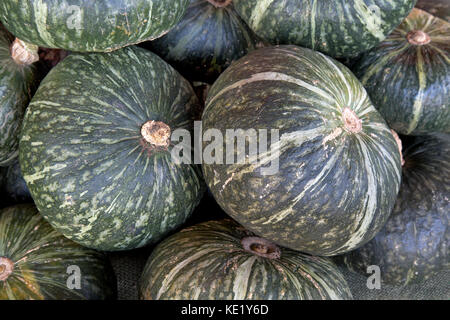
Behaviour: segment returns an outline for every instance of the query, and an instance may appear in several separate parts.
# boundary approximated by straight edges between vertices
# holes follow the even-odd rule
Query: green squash
[[[418,0],[416,7],[425,11],[426,11],[435,16],[445,20],[450,23],[450,1],[446,0]]]
[[[206,160],[203,166],[204,177],[215,198],[226,213],[253,232],[282,246],[315,255],[332,256],[354,249],[372,239],[385,223],[393,208],[401,179],[401,162],[397,144],[389,128],[371,103],[365,90],[353,74],[342,64],[318,52],[295,46],[281,46],[256,50],[232,65],[223,73],[210,89],[202,119],[204,136],[210,129],[219,129],[224,138],[214,150],[215,158]],[[226,129],[242,129],[247,136],[249,148],[251,139],[259,147],[257,156],[232,147]],[[204,155],[212,154],[210,142],[204,140]],[[219,158],[227,153],[235,156],[234,163]],[[236,154],[245,160],[238,163]],[[278,129],[278,136],[270,133]],[[219,160],[227,164],[218,164]],[[265,135],[260,130],[267,130]],[[267,148],[262,147],[267,141]]]
[[[3,0],[0,3],[0,19],[8,30],[25,41],[47,48],[56,48],[82,52],[103,52],[115,50],[125,46],[160,37],[176,25],[182,17],[190,0],[97,0],[93,1],[79,0],[31,0],[27,1]]]
[[[37,56],[37,47],[30,48],[25,44],[17,39],[15,42],[13,37],[0,25],[0,166],[7,166],[13,162],[18,156],[18,149],[20,128],[25,110],[35,88],[38,77],[38,73],[37,69],[33,63]]]
[[[380,267],[382,281],[389,284],[402,285],[422,282],[441,271],[449,269],[450,265],[450,200],[450,135],[441,135],[437,136],[425,136],[409,137],[405,142],[403,173],[402,183],[397,201],[393,212],[387,223],[374,239],[360,249],[351,252],[343,257],[345,264],[354,270],[364,273],[369,265],[376,265]]]
[[[201,0],[191,0],[187,12],[179,24],[166,35],[150,43],[149,48],[163,58],[190,80],[213,82],[231,63],[256,48],[258,41],[254,34],[236,13],[232,4],[222,3],[226,6],[214,6],[215,1]],[[216,5],[220,4],[219,0]]]
[[[3,184],[0,182],[2,197],[5,196],[14,203],[23,203],[32,202],[32,198],[21,172],[20,165],[17,158],[14,163],[8,167],[2,168],[2,170],[4,173],[4,177]]]
[[[419,135],[437,132],[450,132],[450,23],[435,17],[422,10],[414,9],[405,21],[384,41],[376,48],[364,54],[360,60],[353,68],[355,74],[359,77],[377,108],[391,127],[400,134],[411,135]]]
[[[315,257],[278,247],[266,240],[255,236],[231,220],[221,220],[202,223],[185,229],[165,240],[156,247],[145,266],[139,285],[141,298],[149,300],[256,300],[288,300],[351,299],[352,295],[342,274],[329,258]]]
[[[171,156],[172,149],[171,132],[178,129],[190,130],[193,125],[191,111],[199,102],[190,84],[171,67],[156,55],[144,49],[132,46],[107,54],[71,54],[51,70],[40,86],[26,112],[20,143],[20,162],[25,181],[40,212],[54,228],[69,238],[87,247],[108,251],[125,250],[144,246],[159,239],[182,224],[197,205],[203,193],[204,186],[196,166],[175,163]]]
[[[262,38],[275,44],[293,44],[319,51],[336,58],[353,57],[375,46],[387,36],[409,13],[417,0],[341,0],[337,1],[321,0],[233,0],[234,5],[237,11],[255,33]]]
[[[0,210],[0,300],[96,300],[111,299],[115,297],[115,278],[108,260],[105,255],[99,252],[85,248],[64,237],[53,229],[39,214],[34,205],[19,205]],[[78,284],[75,272],[79,272],[80,276]]]

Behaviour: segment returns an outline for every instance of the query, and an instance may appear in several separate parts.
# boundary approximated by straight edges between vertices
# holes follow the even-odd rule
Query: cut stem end
[[[413,45],[422,46],[420,45],[425,45],[431,42],[431,40],[430,36],[426,33],[420,30],[413,30],[408,33],[406,37],[408,42]]]
[[[398,135],[395,131],[391,129],[391,131],[397,144],[399,150],[401,162],[401,164],[403,167],[405,163],[402,152],[403,150],[402,146],[402,142]]]
[[[4,257],[0,257],[0,281],[4,281],[7,280],[7,279],[13,271],[14,269],[14,262],[12,261],[8,258]]]
[[[256,255],[271,259],[277,259],[281,257],[281,252],[280,248],[271,242],[262,238],[256,237],[246,237],[241,240],[241,243],[244,249],[249,252]]]
[[[38,50],[38,46],[31,44],[25,42],[17,38],[16,38],[13,43],[11,47],[11,56],[15,63],[19,65],[22,65],[26,66],[30,65],[39,60]]]
[[[167,147],[170,145],[171,131],[170,127],[166,124],[160,121],[154,121],[152,120],[145,123],[141,128],[141,134],[145,141],[146,141],[152,145],[158,147]]]
[[[358,117],[354,111],[347,107],[343,110],[342,117],[344,123],[344,127],[346,131],[353,133],[358,133],[362,131],[362,120],[358,118]]]

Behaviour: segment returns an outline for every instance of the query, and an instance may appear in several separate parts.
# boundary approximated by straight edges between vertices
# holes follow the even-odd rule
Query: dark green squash
[[[152,300],[181,299],[190,300],[270,300],[352,299],[352,295],[342,274],[329,258],[315,257],[278,247],[266,240],[256,237],[231,220],[221,220],[202,223],[185,229],[165,240],[155,248],[145,267],[139,283],[141,298]]]
[[[446,0],[418,0],[416,7],[425,11],[426,11],[435,16],[445,20],[450,23],[450,1]]]
[[[353,74],[342,64],[318,52],[294,46],[281,46],[255,50],[230,66],[211,87],[202,119],[204,135],[210,129],[219,129],[224,138],[214,150],[216,156],[227,153],[235,156],[235,163],[218,164],[209,160],[203,164],[204,177],[215,198],[226,213],[253,232],[282,246],[315,255],[336,255],[356,248],[372,239],[385,223],[393,208],[400,183],[401,171],[400,155],[396,141],[383,119],[371,103],[365,90]],[[226,129],[237,130],[256,130],[256,141],[259,147],[258,157],[245,152],[244,163],[236,163],[237,148],[228,149],[226,141]],[[205,154],[212,153],[210,143],[204,140]],[[279,130],[279,138],[272,141],[271,130]],[[257,131],[267,129],[267,138]],[[260,146],[267,141],[267,151]]]
[[[237,11],[255,33],[262,38],[275,44],[293,44],[317,50],[335,58],[353,57],[375,46],[387,36],[409,13],[417,0],[342,0],[338,1],[318,0],[233,0],[234,5]]]
[[[105,255],[99,252],[85,248],[64,237],[53,229],[39,214],[34,205],[19,205],[0,210],[0,300],[57,300],[112,299],[115,295],[115,278],[108,260]],[[70,277],[75,275],[73,270],[80,272],[79,285]],[[80,269],[75,270],[74,266]]]
[[[418,135],[436,132],[450,132],[450,23],[435,17],[422,10],[414,9],[405,21],[384,41],[376,48],[364,54],[360,60],[353,68],[355,74],[359,77],[377,108],[392,128],[399,133],[407,135]]]
[[[450,159],[450,135],[440,135],[438,136],[424,136],[410,137],[405,140],[403,178],[398,198],[393,212],[387,223],[374,239],[361,248],[351,252],[344,256],[344,261],[351,269],[364,273],[369,265],[376,265],[380,267],[382,281],[389,284],[404,285],[423,282],[440,271],[448,270],[450,266]]]
[[[182,224],[197,205],[205,189],[196,166],[175,163],[171,156],[171,132],[177,129],[191,130],[193,123],[191,111],[199,103],[190,84],[171,67],[156,55],[144,49],[132,46],[107,54],[71,54],[50,71],[41,84],[26,113],[20,143],[20,162],[25,181],[40,212],[55,228],[67,237],[87,247],[109,251],[130,249],[144,246],[159,239]]]
[[[99,52],[111,51],[125,46],[160,37],[176,25],[182,17],[190,0],[97,0],[93,1],[79,0],[66,1],[62,0],[31,0],[27,1],[3,0],[0,3],[0,19],[8,30],[25,41],[47,48],[56,48],[82,52]]]
[[[0,189],[2,193],[2,197],[7,197],[9,201],[11,201],[14,203],[23,203],[32,202],[32,198],[21,172],[20,165],[17,158],[16,161],[11,165],[1,169],[4,173],[4,179],[2,184],[0,181]]]
[[[37,58],[37,47],[31,47],[19,40],[13,41],[14,39],[0,24],[0,166],[7,166],[13,162],[18,156],[18,149],[20,128],[25,110],[35,88],[38,79],[37,74],[37,70],[34,64]]]
[[[190,80],[213,82],[223,70],[229,66],[231,62],[240,58],[255,48],[258,42],[257,38],[235,11],[233,5],[227,1],[191,0],[189,8],[180,23],[166,35],[150,43],[149,48],[163,58]]]

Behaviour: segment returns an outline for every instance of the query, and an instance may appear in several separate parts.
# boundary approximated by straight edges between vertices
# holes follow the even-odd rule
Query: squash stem
[[[233,0],[206,0],[209,2],[217,8],[224,7],[228,6],[232,1]]]
[[[345,129],[349,132],[354,133],[358,133],[362,131],[362,122],[358,117],[354,111],[347,107],[343,111],[342,116],[344,124]]]
[[[244,249],[249,252],[266,258],[272,259],[276,259],[280,258],[281,254],[280,248],[273,243],[265,239],[257,237],[246,237],[241,240],[241,243]]]
[[[420,45],[425,45],[431,42],[431,39],[429,35],[421,30],[413,30],[409,32],[406,37],[409,43],[413,45],[422,46]]]
[[[4,257],[0,257],[0,281],[5,281],[10,275],[13,272],[14,268],[14,263],[8,258]]]
[[[394,138],[397,143],[400,155],[401,163],[401,164],[403,167],[405,163],[402,152],[403,152],[402,142],[398,135],[395,131],[391,129],[392,135],[393,133]]]
[[[171,131],[170,127],[166,124],[164,122],[151,120],[145,123],[141,128],[141,134],[145,141],[156,147],[167,147],[170,145]]]
[[[30,65],[39,60],[38,50],[38,46],[31,44],[25,42],[17,38],[16,38],[13,43],[11,47],[11,56],[15,63],[26,66]]]

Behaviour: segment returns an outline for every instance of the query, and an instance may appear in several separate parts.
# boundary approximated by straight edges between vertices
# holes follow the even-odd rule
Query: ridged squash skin
[[[52,228],[39,214],[34,205],[17,205],[0,210],[0,280],[0,300],[93,300],[114,299],[116,290],[115,278],[112,272],[112,268],[106,256],[102,253],[85,248],[66,238]],[[79,267],[80,274],[80,289],[70,289],[68,285],[76,285],[76,281],[70,278],[73,273],[71,266]],[[13,262],[14,266],[12,272],[4,279],[6,271],[5,257]]]
[[[403,174],[401,187],[395,208],[387,223],[374,239],[364,246],[343,256],[344,262],[352,269],[365,274],[368,265],[376,265],[380,267],[382,281],[389,284],[404,285],[423,282],[440,271],[447,270],[450,266],[450,139],[450,135],[441,135],[437,136],[418,136],[405,139],[405,143]]]
[[[364,54],[353,69],[367,90],[374,104],[389,124],[396,132],[406,135],[421,135],[436,132],[450,132],[450,23],[435,17],[422,10],[414,9],[405,21],[384,41],[376,48]],[[429,42],[418,44],[415,40],[410,38],[414,31],[423,31],[429,38]]]
[[[7,29],[17,37],[23,40],[45,48],[55,48],[83,52],[105,52],[115,50],[122,47],[159,37],[175,26],[181,20],[190,0],[97,0],[93,1],[79,0],[66,1],[62,0],[32,0],[26,1],[2,0],[0,4],[0,19]]]
[[[202,119],[204,135],[209,129],[219,129],[225,139],[215,150],[216,154],[237,153],[236,148],[227,149],[226,129],[258,130],[267,129],[267,139],[261,134],[255,134],[259,149],[257,157],[246,152],[245,163],[230,163],[222,164],[205,162],[202,166],[205,180],[218,203],[231,217],[256,234],[285,247],[315,255],[332,256],[355,249],[372,239],[385,223],[393,208],[400,184],[401,172],[400,153],[394,137],[381,116],[372,105],[364,88],[352,73],[342,64],[320,53],[304,48],[293,46],[280,46],[256,50],[236,62],[223,73],[210,89]],[[204,140],[204,154],[210,149],[210,142]],[[278,138],[272,141],[271,130],[278,130]],[[275,170],[265,175],[262,169],[271,167]],[[260,146],[267,141],[267,151]],[[278,158],[278,171],[275,163]]]
[[[175,163],[170,155],[174,144],[166,146],[156,146],[144,139],[142,133],[143,125],[149,121],[162,122],[173,131],[177,129],[191,130],[193,123],[191,111],[199,103],[190,84],[171,67],[156,55],[144,49],[132,46],[107,54],[71,54],[50,71],[41,84],[26,113],[20,144],[20,162],[24,178],[39,210],[52,226],[69,238],[87,247],[108,251],[125,250],[144,246],[159,239],[185,221],[199,202],[204,190],[204,186],[196,166]]]
[[[155,248],[145,267],[139,283],[141,298],[149,300],[301,300],[352,299],[352,295],[343,276],[337,267],[329,258],[311,256],[280,247],[281,254],[276,258],[270,258],[245,249],[242,243],[243,238],[255,236],[233,221],[227,220],[205,222],[185,229],[165,240]]]
[[[38,79],[38,72],[35,65],[18,65],[12,58],[10,48],[14,39],[0,24],[0,167],[10,165],[18,156],[19,134],[25,110],[31,98]]]
[[[240,58],[255,48],[258,43],[258,39],[236,12],[232,4],[222,7],[216,7],[207,0],[191,0],[189,8],[180,23],[166,35],[149,43],[150,49],[168,62],[190,80],[201,81],[212,83],[231,62]]]
[[[342,0],[336,1],[318,0],[233,0],[234,6],[239,14],[255,33],[262,38],[275,44],[293,44],[319,51],[336,58],[355,57],[360,53],[372,48],[385,38],[409,13],[415,4],[416,0]]]

